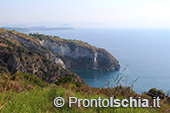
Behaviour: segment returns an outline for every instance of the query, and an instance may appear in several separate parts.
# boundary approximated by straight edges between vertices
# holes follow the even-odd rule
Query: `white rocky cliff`
[[[55,56],[56,54],[57,60],[54,61],[57,63],[58,63],[64,67],[70,69],[90,69],[103,70],[107,70],[112,71],[116,70],[120,68],[118,61],[109,53],[106,50],[93,47],[87,44],[83,44],[77,43],[73,41],[61,40],[53,40],[49,38],[45,38],[42,40],[40,40],[40,44],[44,47],[48,48]]]

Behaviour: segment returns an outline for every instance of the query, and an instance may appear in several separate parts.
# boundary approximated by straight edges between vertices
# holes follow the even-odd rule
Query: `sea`
[[[105,49],[113,55],[119,62],[121,67],[120,70],[112,72],[104,72],[93,70],[71,70],[78,74],[85,82],[87,84],[91,87],[100,87],[98,88],[107,87],[115,87],[115,83],[114,80],[119,73],[124,72],[118,77],[122,77],[120,84],[124,86],[128,86],[133,84],[133,90],[140,94],[143,92],[147,91],[152,88],[156,88],[159,90],[163,90],[166,94],[170,89],[170,29],[75,29],[73,30],[62,30],[40,31],[35,31],[23,32],[26,33],[33,33],[37,32],[41,34],[51,35],[54,36],[58,36],[65,39],[74,39],[83,41],[88,43],[91,45]]]

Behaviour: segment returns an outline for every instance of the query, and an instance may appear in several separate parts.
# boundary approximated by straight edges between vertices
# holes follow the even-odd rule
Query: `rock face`
[[[45,38],[41,40],[40,39],[40,44],[44,47],[48,48],[50,51],[58,57],[60,58],[60,64],[69,69],[88,69],[103,70],[107,70],[112,71],[116,70],[120,68],[118,61],[110,54],[105,50],[96,48],[89,45],[80,45],[82,44],[67,41],[59,40],[52,40],[49,38]]]
[[[3,37],[8,39],[15,40],[21,44],[21,45],[34,52],[36,52],[45,56],[52,61],[57,64],[63,67],[63,68],[72,69],[86,69],[105,70],[111,71],[118,70],[120,67],[119,62],[109,53],[104,49],[94,47],[84,42],[75,40],[68,40],[62,39],[58,37],[54,37],[45,35],[35,34],[31,34],[27,35],[13,31],[6,31],[1,29],[0,33],[0,37]]]
[[[7,64],[7,66],[6,66],[8,69],[9,70],[12,72],[13,70],[13,72],[17,72],[19,70],[22,72],[26,72],[26,70],[22,64],[20,63],[18,58],[13,55],[13,54],[8,52],[4,52],[0,51],[0,59],[2,63],[2,60],[4,64]]]
[[[48,58],[36,51],[34,52],[24,47],[18,43],[15,42],[15,40],[8,39],[0,37],[0,73],[4,73],[3,72],[7,73],[26,72],[32,74],[30,75],[35,75],[42,79],[43,80],[51,83],[52,82],[56,82],[59,78],[64,77],[71,76],[75,82],[79,82],[84,84],[84,81],[75,73],[63,68],[57,64],[50,60]],[[62,61],[58,60],[57,63]]]

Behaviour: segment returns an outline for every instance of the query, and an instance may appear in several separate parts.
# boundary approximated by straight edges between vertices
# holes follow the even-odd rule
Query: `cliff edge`
[[[57,64],[67,69],[78,69],[76,70],[83,69],[89,69],[102,70],[106,70],[111,71],[118,70],[120,67],[118,60],[105,50],[106,49],[99,48],[92,46],[85,42],[74,40],[70,40],[62,39],[59,37],[55,36],[51,36],[35,33],[33,34],[31,33],[27,35],[14,31],[0,29],[0,37],[2,37],[9,40],[15,40],[17,44],[18,43],[19,43],[26,48],[32,51],[45,56],[52,61]]]

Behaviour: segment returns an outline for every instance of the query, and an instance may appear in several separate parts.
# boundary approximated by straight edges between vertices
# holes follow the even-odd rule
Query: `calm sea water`
[[[128,65],[128,67],[122,75],[124,80],[127,80],[129,83],[139,77],[138,81],[134,85],[134,90],[139,93],[144,91],[148,91],[150,88],[154,88],[161,89],[166,92],[170,90],[170,29],[78,29],[74,30],[68,30],[46,31],[37,31],[40,33],[44,34],[60,36],[60,38],[81,40],[87,42],[92,45],[99,47],[104,48],[108,51],[119,60],[121,67],[120,71]],[[105,80],[104,79],[100,72],[92,70],[74,70],[82,79],[84,79],[87,84],[92,87],[103,87],[104,85],[101,79]],[[108,72],[103,74],[112,82],[112,77]],[[118,73],[117,71],[112,73],[115,75]],[[33,32],[38,32],[36,31],[30,31]]]

